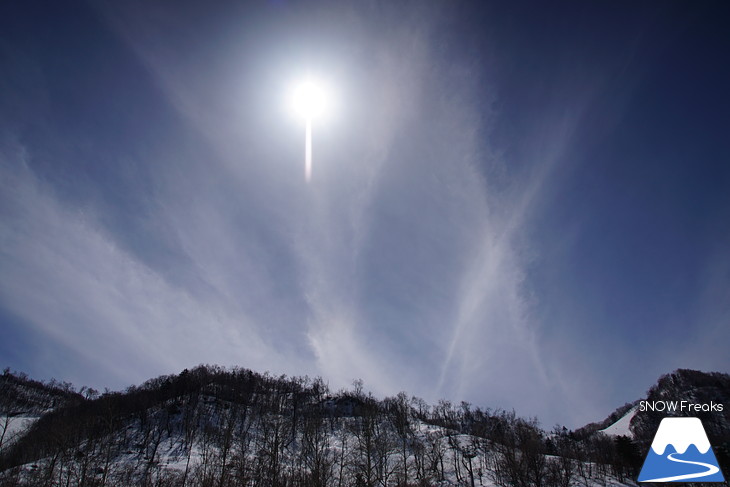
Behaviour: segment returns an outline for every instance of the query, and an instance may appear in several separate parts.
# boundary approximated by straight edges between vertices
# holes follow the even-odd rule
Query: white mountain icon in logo
[[[698,479],[702,482],[724,482],[724,478],[718,464],[700,419],[693,417],[667,417],[662,420],[653,441],[639,476],[638,482],[686,482]]]

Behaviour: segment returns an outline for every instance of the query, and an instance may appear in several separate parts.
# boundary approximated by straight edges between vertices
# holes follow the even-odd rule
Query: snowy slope
[[[133,472],[149,471],[148,478],[158,482],[181,482],[184,477],[188,485],[201,485],[203,478],[211,479],[215,473],[220,478],[217,456],[220,449],[202,438],[196,440],[186,449],[183,436],[173,435],[163,439],[152,457],[131,450],[114,456],[109,469],[110,481],[132,474],[132,478],[140,479]],[[493,445],[487,449],[483,440],[467,434],[462,434],[416,420],[413,425],[416,438],[430,449],[442,452],[430,461],[439,459],[443,466],[443,476],[424,479],[425,485],[445,487],[467,486],[494,487],[500,485],[493,475],[495,466],[499,455]],[[346,426],[355,424],[353,418],[342,418],[337,421],[333,435],[327,443],[326,450],[336,462],[331,466],[337,471],[337,458],[351,458],[358,447],[358,437]],[[572,484],[584,487],[605,487],[636,486],[632,481],[620,481],[611,474],[601,474],[593,467],[594,473],[579,479],[576,469],[572,478]],[[22,466],[17,477],[20,485],[31,485],[52,462],[49,457]],[[397,484],[397,471],[400,461],[397,451],[393,451],[383,466],[383,471],[390,472],[390,479],[384,482],[389,486]],[[302,444],[297,441],[283,451],[284,469],[291,469],[298,458]],[[59,483],[53,483],[54,487],[64,485],[59,479],[71,479],[79,475],[77,466],[65,465],[56,470]],[[123,435],[135,443],[141,440],[142,432],[134,428],[116,434],[118,441]],[[456,451],[478,450],[472,459],[473,474],[469,475],[466,458]],[[408,467],[412,473],[415,468],[413,452],[408,455]],[[252,467],[256,461],[254,456],[250,456],[242,462]],[[559,462],[560,458],[551,455],[544,457],[550,462]],[[88,477],[96,479],[100,475],[101,469],[92,469],[96,471]],[[242,460],[232,455],[231,462],[236,463]],[[334,477],[326,485],[338,485]],[[261,432],[251,431],[255,436]],[[204,466],[207,456],[209,464]]]
[[[626,436],[632,438],[633,434],[629,427],[631,421],[638,411],[638,405],[628,410],[624,416],[606,428],[599,431],[610,436]]]
[[[38,420],[39,416],[15,416],[11,417],[7,416],[0,416],[0,438],[2,439],[0,442],[0,451],[7,448],[22,435]]]

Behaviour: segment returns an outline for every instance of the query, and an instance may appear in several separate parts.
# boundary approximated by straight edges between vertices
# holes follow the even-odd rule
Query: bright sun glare
[[[308,76],[298,83],[292,86],[289,95],[289,108],[297,117],[305,120],[305,181],[310,182],[312,175],[312,127],[314,121],[318,121],[332,114],[332,94],[325,83],[311,76]]]
[[[321,81],[308,76],[306,79],[295,85],[292,89],[290,97],[290,103],[292,111],[298,116],[310,120],[322,118],[330,112],[331,106],[331,102],[326,85]]]

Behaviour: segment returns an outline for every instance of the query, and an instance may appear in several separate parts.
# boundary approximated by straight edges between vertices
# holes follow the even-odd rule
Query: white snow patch
[[[632,419],[638,411],[638,406],[635,406],[626,412],[627,413],[614,423],[606,428],[600,431],[605,434],[611,436],[625,436],[633,438],[633,434],[629,427]]]
[[[38,416],[0,416],[0,435],[2,438],[1,448],[5,449],[22,436],[39,418]]]

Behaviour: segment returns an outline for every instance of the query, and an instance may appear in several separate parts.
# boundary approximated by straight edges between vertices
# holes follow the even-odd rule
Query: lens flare
[[[332,95],[326,84],[322,81],[311,76],[307,76],[304,80],[294,85],[291,90],[289,96],[289,105],[292,112],[299,118],[304,119],[305,123],[305,178],[308,183],[312,179],[312,126],[314,121],[322,120],[331,114],[332,110]]]

